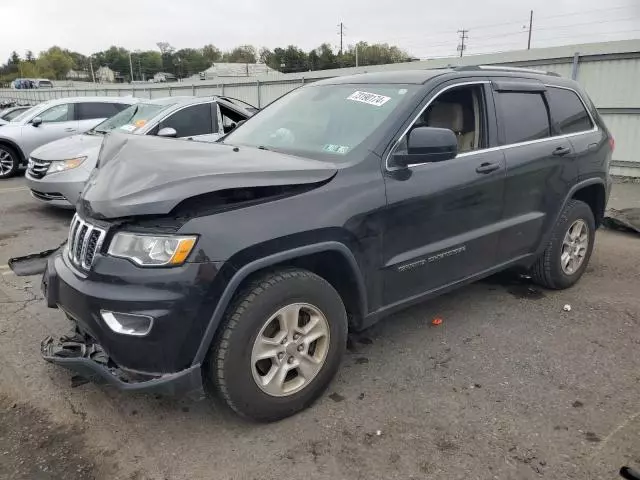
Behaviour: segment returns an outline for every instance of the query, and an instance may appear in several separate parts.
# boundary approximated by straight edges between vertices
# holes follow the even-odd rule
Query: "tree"
[[[173,54],[176,49],[167,42],[159,42],[155,45],[157,45],[161,53],[162,59],[162,65],[163,71],[168,72],[176,72],[175,64]]]
[[[257,55],[255,47],[248,45],[243,45],[235,48],[229,52],[225,52],[222,59],[224,62],[235,63],[256,63]]]
[[[258,58],[258,62],[261,63],[266,64],[270,66],[270,60],[273,55],[273,53],[270,49],[266,47],[262,47],[259,51]]]
[[[31,63],[35,63],[36,60],[32,51],[31,50],[27,50],[25,56],[26,61]]]
[[[180,76],[185,76],[194,75],[207,69],[211,65],[205,58],[203,54],[203,50],[187,48],[179,50],[174,54],[174,58],[179,59],[180,71],[179,70]]]
[[[318,64],[317,69],[332,69],[338,67],[337,57],[334,53],[330,45],[324,42],[322,45],[315,50],[317,58]]]
[[[7,63],[11,65],[19,65],[20,61],[21,61],[19,56],[17,52],[15,51],[13,51]]]
[[[204,46],[202,50],[202,54],[204,58],[208,63],[207,67],[211,66],[215,62],[220,61],[222,57],[222,53],[218,48],[211,44],[209,44]]]
[[[36,63],[37,68],[42,72],[46,72],[55,79],[64,79],[69,71],[74,65],[73,58],[59,47],[55,46],[41,53]]]

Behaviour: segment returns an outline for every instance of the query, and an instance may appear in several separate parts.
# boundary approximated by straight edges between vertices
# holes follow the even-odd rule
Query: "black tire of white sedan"
[[[258,421],[275,421],[289,416],[309,406],[325,391],[338,369],[346,347],[348,323],[344,305],[338,292],[325,280],[312,272],[301,269],[287,269],[267,273],[254,280],[238,295],[229,309],[212,347],[206,375],[207,384],[235,411],[242,416]]]
[[[595,234],[595,222],[592,210],[586,203],[578,200],[570,200],[564,208],[553,229],[551,238],[544,252],[531,269],[532,278],[536,283],[551,289],[564,289],[570,287],[578,281],[587,267],[594,246]]]
[[[16,174],[19,168],[19,158],[17,152],[13,148],[6,145],[0,144],[0,179],[10,178]]]

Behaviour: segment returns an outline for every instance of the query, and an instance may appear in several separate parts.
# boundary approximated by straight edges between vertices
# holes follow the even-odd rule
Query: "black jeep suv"
[[[126,390],[172,393],[212,390],[239,414],[262,421],[277,420],[305,408],[324,391],[339,367],[349,330],[359,330],[400,309],[507,268],[527,268],[536,282],[554,290],[572,286],[585,271],[610,191],[608,170],[613,148],[612,137],[586,94],[575,82],[539,71],[511,68],[470,67],[450,70],[374,73],[323,80],[294,91],[264,109],[215,145],[111,133],[103,145],[99,165],[84,191],[64,249],[50,260],[42,282],[49,307],[60,308],[75,325],[71,333],[59,339],[46,339],[41,346],[45,359],[93,379]]]

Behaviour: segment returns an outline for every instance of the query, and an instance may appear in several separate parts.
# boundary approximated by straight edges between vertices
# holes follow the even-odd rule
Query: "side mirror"
[[[38,117],[33,118],[31,122],[31,123],[34,127],[38,127],[39,126],[43,123],[41,117],[40,117],[36,116]]]
[[[177,135],[177,131],[173,128],[169,127],[165,127],[160,130],[157,134],[158,137],[175,138]]]
[[[449,160],[455,158],[458,152],[458,144],[456,136],[452,130],[442,128],[426,127],[415,127],[409,134],[407,139],[408,149],[407,153],[396,154],[392,156],[394,166],[401,167],[406,167],[413,164],[432,162],[439,162]]]

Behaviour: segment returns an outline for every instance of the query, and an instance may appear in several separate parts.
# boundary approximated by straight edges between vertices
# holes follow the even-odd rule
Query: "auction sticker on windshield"
[[[366,92],[356,91],[346,98],[350,100],[364,103],[378,107],[383,105],[391,99],[391,97]]]
[[[323,151],[327,152],[340,154],[344,155],[348,152],[350,148],[347,146],[338,145],[330,144],[325,144],[323,147]]]

